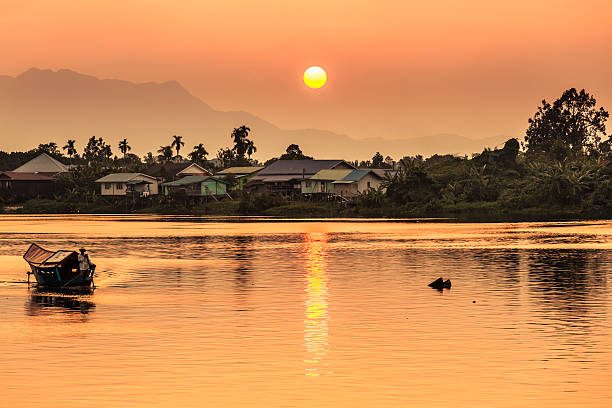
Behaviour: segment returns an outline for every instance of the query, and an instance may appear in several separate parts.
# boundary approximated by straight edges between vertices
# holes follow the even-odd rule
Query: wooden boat
[[[32,271],[27,274],[34,274],[36,280],[39,286],[60,288],[69,287],[88,287],[92,284],[95,267],[94,265],[85,278],[81,276],[78,265],[78,253],[75,251],[60,250],[55,252],[44,249],[36,244],[31,244],[23,257],[30,266]]]

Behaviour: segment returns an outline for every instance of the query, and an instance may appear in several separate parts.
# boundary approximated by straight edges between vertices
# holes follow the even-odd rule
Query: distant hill
[[[100,79],[65,69],[54,71],[33,68],[15,77],[0,76],[0,150],[21,150],[31,148],[48,141],[56,141],[61,147],[68,138],[76,139],[79,152],[90,135],[102,137],[111,142],[115,151],[117,142],[126,137],[136,153],[155,152],[161,145],[168,145],[173,134],[183,135],[186,143],[184,151],[189,151],[194,144],[203,143],[213,157],[219,148],[231,145],[229,135],[234,127],[245,124],[253,130],[252,136],[258,149],[255,157],[264,159],[280,155],[289,144],[297,142],[305,153],[320,158],[343,158],[349,160],[370,158],[377,151],[397,159],[406,155],[444,153],[468,154],[503,143],[508,137],[499,136],[481,140],[474,140],[451,134],[396,140],[374,138],[357,140],[328,131],[312,129],[284,130],[265,120],[246,112],[230,112],[218,111],[192,95],[176,81],[157,83],[136,83],[112,79]]]

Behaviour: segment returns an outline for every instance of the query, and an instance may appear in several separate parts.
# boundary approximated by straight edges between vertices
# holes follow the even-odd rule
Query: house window
[[[325,187],[327,187],[326,183],[323,183],[322,181],[321,186],[321,192],[326,192],[327,188]]]
[[[123,184],[121,183],[116,183],[116,189],[118,190],[122,190],[123,188]]]
[[[110,190],[112,188],[112,184],[110,183],[105,183],[104,185],[105,189]]]
[[[367,187],[368,189],[371,188],[371,183],[369,180],[367,183]]]
[[[306,187],[309,188],[312,186],[312,182],[309,180],[307,180],[306,183]]]

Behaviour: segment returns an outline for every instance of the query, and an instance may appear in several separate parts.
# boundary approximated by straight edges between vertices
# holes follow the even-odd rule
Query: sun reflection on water
[[[307,352],[305,374],[313,376],[320,375],[319,363],[328,352],[328,295],[327,252],[328,233],[309,233],[304,235],[304,240],[306,283],[305,317],[304,324],[304,336],[305,348]]]

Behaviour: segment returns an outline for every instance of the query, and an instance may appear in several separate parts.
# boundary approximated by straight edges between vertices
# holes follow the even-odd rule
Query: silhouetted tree
[[[73,140],[69,139],[68,141],[67,139],[67,143],[64,147],[63,145],[63,150],[65,150],[70,158],[70,162],[72,165],[72,159],[77,152],[75,145],[75,140]]]
[[[175,148],[177,153],[176,155],[177,159],[181,160],[180,159],[181,157],[180,154],[180,150],[183,145],[184,147],[184,143],[182,140],[182,136],[178,135],[173,135],[173,140],[170,146]]]
[[[119,142],[119,146],[118,144],[119,149],[123,155],[125,160],[127,152],[131,150],[131,146],[129,146],[129,145],[126,138],[123,139],[123,140]]]
[[[248,149],[249,144],[253,144],[248,138],[249,133],[251,130],[248,126],[242,125],[232,131],[231,137],[233,141],[234,145],[233,149],[236,154],[237,159],[243,159]]]
[[[91,166],[92,163],[99,164],[108,163],[108,162],[112,156],[112,151],[110,145],[106,144],[102,137],[98,138],[93,136],[89,139],[84,151],[83,156]]]
[[[56,143],[54,142],[48,142],[50,143],[40,144],[39,145],[37,149],[39,152],[43,152],[53,156],[57,156],[61,155],[61,153]]]
[[[309,160],[313,159],[313,157],[304,155],[302,151],[299,146],[300,145],[294,144],[290,144],[286,149],[286,153],[280,156],[281,161],[282,160]]]
[[[526,132],[525,141],[528,155],[542,154],[551,155],[558,160],[564,159],[571,153],[575,155],[598,150],[601,135],[605,135],[605,124],[610,114],[602,108],[596,109],[596,99],[583,89],[578,93],[574,87],[563,93],[552,105],[544,100],[533,117],[529,119],[529,127]]]
[[[172,147],[170,146],[160,146],[160,147],[157,152],[159,153],[158,158],[159,162],[167,162],[171,160],[173,155]]]
[[[206,157],[208,153],[204,147],[202,143],[199,144],[193,147],[193,151],[187,155],[194,162],[201,164],[206,160]]]

